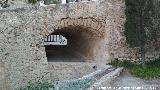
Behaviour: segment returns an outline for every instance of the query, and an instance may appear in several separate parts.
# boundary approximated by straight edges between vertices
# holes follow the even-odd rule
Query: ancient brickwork
[[[97,0],[99,1],[71,3],[67,4],[50,5],[42,7],[31,7],[21,8],[10,10],[0,10],[0,62],[2,62],[4,66],[1,67],[7,66],[7,71],[4,75],[4,73],[0,73],[3,76],[7,75],[8,76],[6,80],[8,80],[10,86],[16,88],[25,85],[30,81],[39,81],[43,80],[50,79],[50,74],[55,73],[53,69],[51,73],[50,73],[48,69],[48,64],[44,44],[44,38],[48,35],[55,32],[66,32],[81,36],[80,38],[76,38],[75,40],[79,40],[81,42],[81,38],[87,43],[83,44],[78,43],[71,40],[77,46],[73,49],[81,52],[76,52],[81,54],[85,53],[84,55],[90,59],[85,61],[98,64],[106,64],[111,60],[115,58],[124,59],[128,59],[137,60],[137,51],[133,49],[128,48],[128,46],[125,41],[125,38],[123,34],[125,19],[125,14],[124,12],[125,8],[125,4],[124,0]],[[2,67],[2,72],[6,69]],[[74,70],[71,71],[74,72]]]

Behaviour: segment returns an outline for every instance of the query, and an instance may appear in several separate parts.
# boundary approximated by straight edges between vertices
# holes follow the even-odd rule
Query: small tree
[[[128,44],[129,42],[130,47],[139,47],[140,49],[141,59],[141,63],[143,66],[144,68],[145,64],[145,58],[146,48],[147,40],[148,40],[150,36],[148,36],[147,31],[151,29],[152,29],[153,24],[152,23],[151,16],[153,13],[153,0],[126,0],[126,11],[127,21],[125,25],[125,33],[124,31]]]

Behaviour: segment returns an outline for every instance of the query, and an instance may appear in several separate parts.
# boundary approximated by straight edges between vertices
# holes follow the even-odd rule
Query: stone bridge
[[[118,58],[118,54],[122,57],[126,55],[121,55],[124,49],[122,48],[125,44],[125,39],[121,33],[122,33],[125,21],[125,15],[124,11],[125,7],[125,2],[122,0],[97,0],[99,1],[82,2],[63,4],[52,5],[48,5],[43,7],[34,7],[20,8],[12,10],[0,10],[0,66],[1,68],[1,63],[3,68],[0,69],[0,73],[3,77],[0,82],[0,86],[3,86],[3,90],[13,90],[8,87],[16,88],[21,86],[26,85],[27,82],[32,81],[39,81],[43,80],[50,79],[50,73],[48,70],[48,65],[47,56],[44,43],[44,38],[52,34],[58,35],[62,35],[66,37],[68,41],[66,48],[57,50],[65,51],[69,51],[72,57],[73,54],[78,54],[84,57],[84,62],[91,63],[102,64],[106,64],[113,58]],[[61,58],[64,56],[60,54]],[[58,73],[55,71],[53,70],[54,73]],[[3,85],[7,85],[6,87]],[[61,64],[58,65],[61,66]]]

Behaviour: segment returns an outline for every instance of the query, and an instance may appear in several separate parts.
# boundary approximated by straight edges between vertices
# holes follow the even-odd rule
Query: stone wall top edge
[[[0,10],[0,13],[4,13],[17,12],[21,12],[25,11],[23,12],[30,10],[38,10],[38,8],[34,6],[30,7],[25,7],[13,9],[6,9]]]
[[[98,0],[100,1],[96,1],[82,2],[71,3],[63,4],[52,4],[40,7],[34,5],[32,6],[19,8],[13,9],[4,9],[0,10],[0,13],[11,12],[19,12],[20,10],[20,12],[24,11],[33,10],[39,10],[47,8],[61,7],[68,7],[69,8],[74,5],[88,5],[86,4],[90,5],[101,4],[96,2],[103,2],[106,0]]]

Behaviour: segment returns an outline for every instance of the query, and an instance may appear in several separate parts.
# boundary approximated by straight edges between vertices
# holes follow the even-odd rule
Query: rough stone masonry
[[[115,58],[124,59],[137,60],[138,56],[137,55],[137,51],[129,48],[125,41],[125,37],[123,36],[124,24],[126,19],[124,9],[125,11],[125,4],[124,0],[99,0],[97,1],[83,2],[63,4],[52,5],[48,5],[44,7],[29,7],[19,8],[10,10],[4,9],[6,10],[0,10],[0,77],[0,89],[3,88],[3,90],[10,90],[24,86],[30,81],[39,81],[43,80],[50,79],[50,72],[47,70],[48,66],[44,43],[44,38],[52,33],[56,33],[63,34],[67,37],[70,42],[70,49],[73,50],[87,58],[86,61],[87,62],[102,64],[106,64],[111,60]],[[150,57],[152,58],[160,54],[156,51],[153,56],[151,53]],[[71,37],[67,35],[71,33]],[[81,44],[82,41],[85,44]]]

